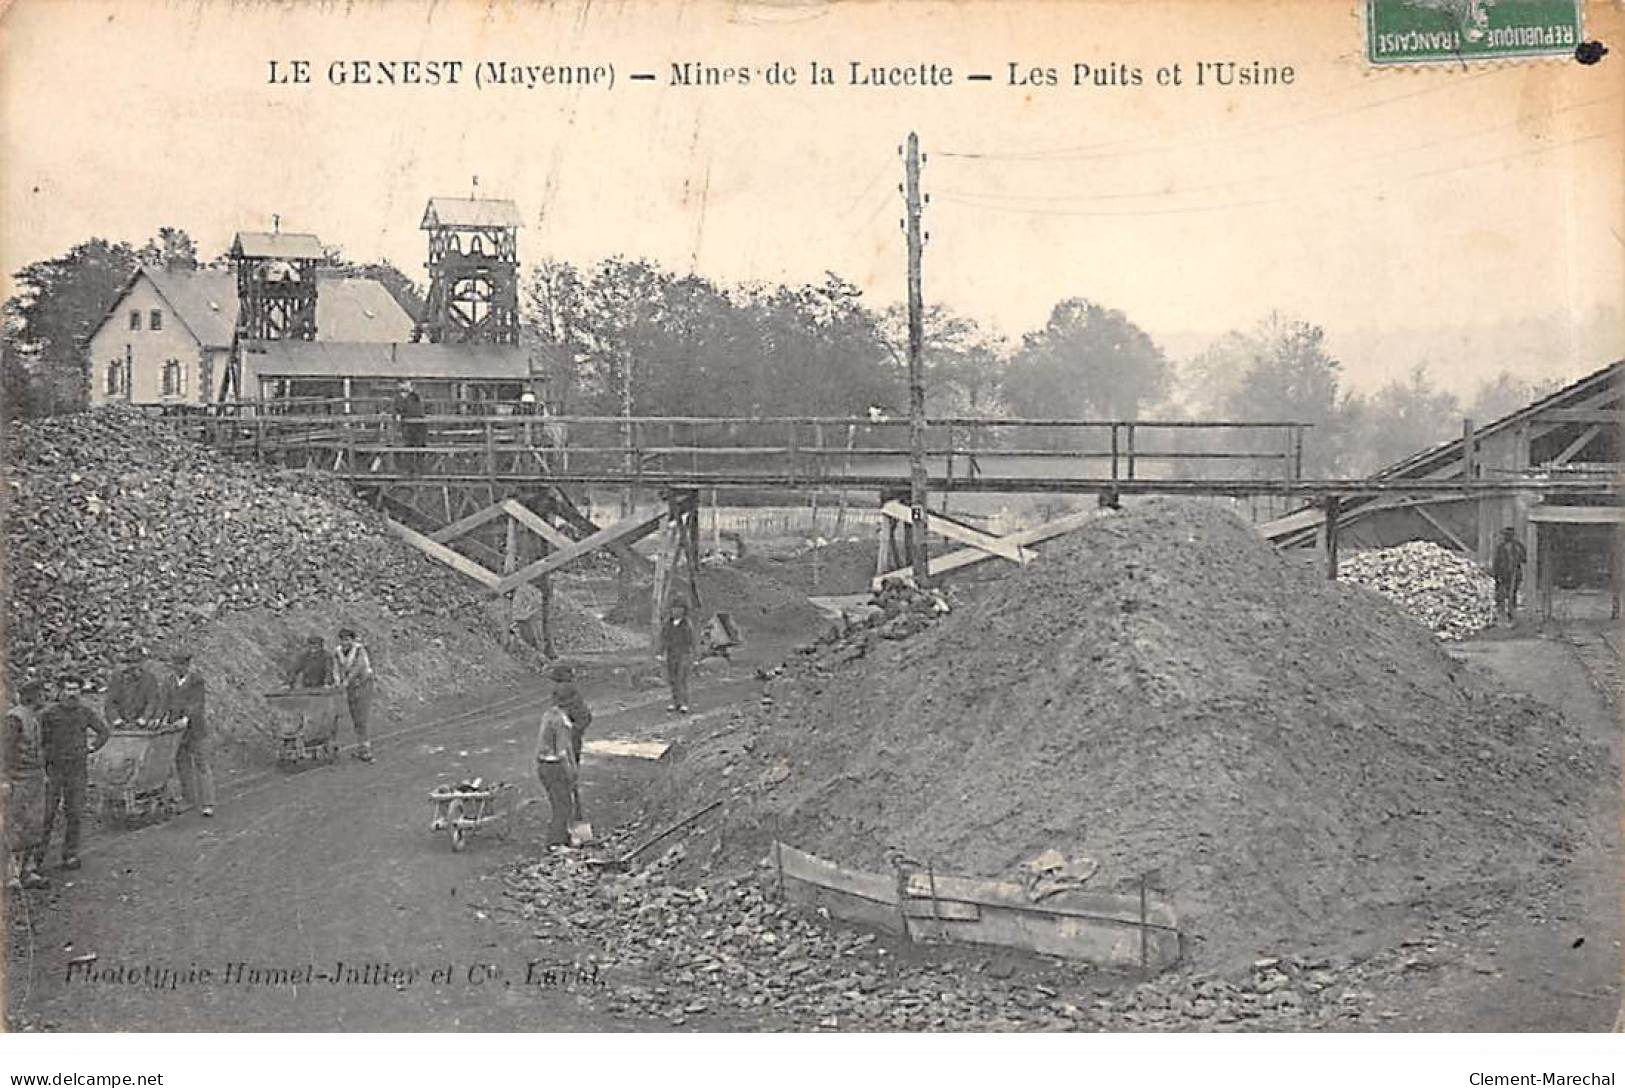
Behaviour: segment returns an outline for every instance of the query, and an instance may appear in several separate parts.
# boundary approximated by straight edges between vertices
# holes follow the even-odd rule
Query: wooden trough
[[[825,909],[832,917],[873,927],[922,943],[947,942],[1012,948],[1104,965],[1161,970],[1180,959],[1181,943],[1173,906],[1145,891],[1128,895],[1067,890],[1034,901],[1020,884],[949,875],[915,869],[889,875],[853,870],[775,841],[775,861],[784,897],[791,902]]]

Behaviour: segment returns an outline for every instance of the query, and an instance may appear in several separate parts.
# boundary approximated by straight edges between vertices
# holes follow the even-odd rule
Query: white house
[[[89,342],[91,404],[114,402],[196,404],[218,401],[230,358],[238,311],[237,283],[233,271],[206,269],[189,272],[143,267],[129,279]],[[377,280],[326,278],[319,279],[316,320],[317,341],[367,343],[408,341],[415,322]],[[244,373],[244,388],[257,388],[252,375]],[[252,355],[244,360],[245,368],[252,368]]]

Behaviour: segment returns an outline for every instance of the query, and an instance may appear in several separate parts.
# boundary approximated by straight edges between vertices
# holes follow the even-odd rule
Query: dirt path
[[[1522,1030],[1545,1031],[1610,1030],[1619,1007],[1621,974],[1621,914],[1620,791],[1612,788],[1599,794],[1591,812],[1575,814],[1586,833],[1565,887],[1551,890],[1543,912],[1490,925],[1470,969],[1481,977],[1472,986],[1465,971],[1451,985],[1447,976],[1432,995],[1432,1030]],[[1500,638],[1463,644],[1458,648],[1465,658],[1492,671],[1506,685],[1552,705],[1608,750],[1617,766],[1621,751],[1621,729],[1614,700],[1598,686],[1613,679],[1590,665],[1582,649],[1605,641],[1606,621],[1569,621],[1543,637]]]
[[[431,713],[378,742],[378,761],[370,766],[346,759],[335,766],[249,777],[223,789],[219,813],[212,821],[191,813],[160,825],[94,838],[80,873],[55,873],[57,887],[28,899],[36,926],[34,940],[15,930],[8,999],[14,1024],[65,1030],[585,1030],[640,1027],[638,1019],[608,1018],[594,1008],[595,983],[560,965],[584,966],[580,949],[532,940],[516,949],[509,930],[500,940],[488,906],[500,903],[499,868],[521,855],[535,855],[546,803],[524,810],[513,842],[480,837],[462,855],[451,853],[446,835],[430,835],[427,792],[436,782],[456,775],[519,782],[523,797],[541,797],[530,768],[536,711],[547,685],[492,695],[463,714]],[[734,668],[698,689],[694,717],[682,722],[665,714],[663,690],[649,688],[595,694],[594,738],[681,737],[702,730],[719,709],[756,691],[746,666]],[[586,757],[583,766],[587,812],[600,829],[617,824],[651,771],[647,761]],[[70,960],[93,952],[99,977],[67,979]],[[305,973],[297,982],[254,982],[249,969]],[[526,985],[527,966],[534,959],[533,976],[547,985]],[[185,974],[212,971],[207,982]]]

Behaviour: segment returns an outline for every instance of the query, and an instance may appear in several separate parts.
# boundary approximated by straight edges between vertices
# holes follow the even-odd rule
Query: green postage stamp
[[[1374,64],[1488,60],[1573,54],[1581,40],[1581,0],[1366,0],[1367,59]]]

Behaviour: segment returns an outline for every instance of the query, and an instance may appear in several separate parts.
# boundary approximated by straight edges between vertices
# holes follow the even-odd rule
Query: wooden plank
[[[1079,512],[1033,528],[1012,533],[1000,538],[1014,545],[1036,544],[1074,531],[1100,515],[1093,512]],[[966,548],[932,558],[929,571],[933,577],[982,562],[992,557],[990,553],[974,548]],[[901,568],[889,571],[872,579],[872,589],[879,589],[885,581],[895,578],[908,578],[912,576],[911,568]]]
[[[504,593],[524,583],[553,572],[578,558],[616,543],[629,543],[657,529],[666,517],[665,511],[661,510],[653,514],[626,518],[527,566],[511,575],[501,578],[493,588],[497,593]]]
[[[1437,531],[1441,534],[1459,550],[1470,555],[1474,553],[1474,548],[1467,545],[1461,538],[1445,525],[1431,512],[1423,505],[1415,506],[1415,512]]]
[[[927,530],[1023,565],[1036,558],[1036,553],[992,535],[974,529],[927,510]],[[893,501],[885,504],[881,508],[884,515],[900,522],[911,522],[911,509],[902,503]]]
[[[831,862],[780,843],[779,848],[780,863],[785,877],[814,884],[887,905],[895,912],[897,901],[897,886],[893,878],[846,868]]]
[[[428,537],[436,543],[445,544],[490,521],[503,515],[504,511],[501,503],[495,503],[454,521],[435,531]],[[446,502],[449,510],[449,493]]]
[[[429,556],[489,588],[497,589],[503,579],[498,575],[439,543],[392,519],[388,519],[389,528],[399,537]]]
[[[1616,524],[1625,523],[1625,507],[1615,506],[1569,506],[1540,504],[1530,508],[1529,521],[1541,523],[1579,524]]]
[[[928,899],[911,898],[904,899],[901,905],[903,915],[911,918],[934,919],[957,921],[978,921],[981,916],[981,909],[975,904],[956,901],[939,899],[934,902]]]
[[[510,498],[501,501],[498,505],[512,518],[557,548],[571,547],[574,541],[520,502]]]
[[[1617,426],[1625,422],[1625,410],[1615,409],[1581,409],[1552,409],[1539,413],[1538,419],[1542,422],[1611,424]],[[1616,390],[1614,395],[1619,396]]]
[[[958,943],[1020,949],[1042,954],[1112,966],[1162,968],[1175,963],[1179,956],[1179,934],[1173,930],[1149,929],[1085,919],[998,907],[987,907],[976,920],[907,918],[911,936],[916,932],[929,939],[948,940]],[[1144,936],[1144,955],[1142,961],[1142,932]]]
[[[1565,465],[1595,438],[1603,432],[1600,424],[1594,424],[1589,427],[1570,443],[1550,464],[1555,465]]]
[[[1138,927],[1140,916],[1140,896],[1080,891],[1061,892],[1034,902],[1019,884],[937,873],[934,878],[938,901],[952,901],[1040,914],[1067,916]],[[1177,928],[1177,916],[1169,904],[1152,898],[1148,905],[1147,921],[1153,925],[1171,928]],[[911,873],[904,887],[908,897],[929,902],[931,881],[926,873]]]

